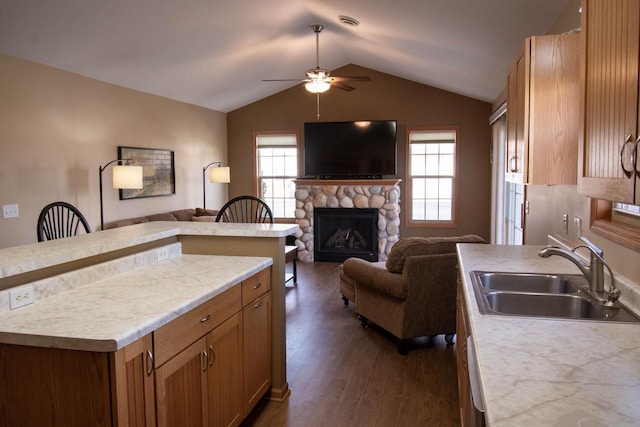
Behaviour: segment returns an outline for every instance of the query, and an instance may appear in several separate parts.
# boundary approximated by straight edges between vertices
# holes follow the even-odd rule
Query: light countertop
[[[218,236],[253,237],[285,237],[296,232],[300,227],[296,224],[254,224],[199,222],[182,221],[176,222],[168,222],[158,221],[134,225],[91,233],[68,238],[24,245],[0,250],[0,279],[56,265],[135,246],[171,237],[183,235]]]
[[[33,304],[0,313],[0,343],[15,344],[105,352],[118,350],[217,295],[272,264],[272,258],[260,257],[188,255],[180,255],[179,244],[173,244],[178,248],[171,251],[160,248],[46,279],[32,284],[41,298]],[[61,290],[52,295],[41,295],[57,285],[70,288]]]
[[[640,323],[633,324],[593,321],[550,319],[508,316],[484,315],[479,312],[470,275],[471,271],[567,273],[580,274],[579,270],[569,261],[560,257],[541,258],[536,255],[542,246],[502,246],[462,244],[458,249],[464,292],[472,338],[475,346],[478,375],[485,408],[485,417],[488,426],[636,426],[640,425]],[[623,284],[622,302],[630,306],[638,300],[638,290],[631,291]]]

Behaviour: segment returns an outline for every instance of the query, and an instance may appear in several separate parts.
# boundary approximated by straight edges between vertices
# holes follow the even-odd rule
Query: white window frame
[[[268,204],[272,211],[275,219],[285,220],[291,220],[295,219],[295,185],[293,181],[298,175],[300,158],[299,139],[299,135],[297,131],[257,131],[253,133],[254,147],[253,153],[254,175],[254,193],[257,197],[262,199]],[[294,172],[289,174],[267,175],[262,175],[260,169],[260,159],[259,150],[264,149],[289,149],[294,148],[296,153],[296,158],[295,163],[296,167]],[[263,181],[267,179],[282,180],[290,180],[290,183],[285,184],[284,192],[289,194],[269,197],[265,195]],[[290,207],[274,206],[277,201],[281,201]],[[280,214],[284,210],[284,215]]]
[[[414,227],[454,228],[458,226],[458,160],[459,130],[458,126],[439,126],[435,127],[406,127],[406,170],[405,174],[406,190],[405,226]],[[414,218],[414,179],[431,179],[438,180],[443,179],[451,179],[451,194],[450,217],[443,219],[436,219]],[[449,174],[443,174],[439,171],[426,171],[422,174],[414,174],[413,169],[412,144],[435,144],[445,142],[451,142],[450,138],[443,140],[442,134],[453,133],[455,137],[453,141],[453,171]],[[446,198],[436,198],[439,207],[442,200],[449,200]]]

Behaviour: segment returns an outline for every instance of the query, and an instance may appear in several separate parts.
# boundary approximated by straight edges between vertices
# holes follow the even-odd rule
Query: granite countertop
[[[505,246],[461,244],[458,248],[464,294],[470,325],[470,333],[475,346],[478,374],[485,410],[485,418],[488,426],[623,426],[640,425],[640,324],[485,315],[479,312],[470,276],[470,271],[529,272],[580,274],[579,270],[569,261],[560,257],[541,258],[536,255],[542,246]],[[625,286],[621,300],[638,312],[638,292]]]
[[[182,235],[222,236],[251,237],[285,237],[296,232],[300,227],[296,224],[250,224],[199,222],[168,222],[158,221],[101,231],[69,238],[29,244],[10,248],[0,249],[0,279],[88,257],[122,249],[170,237]]]
[[[43,298],[33,304],[0,313],[0,343],[14,344],[104,352],[116,351],[217,295],[272,264],[272,258],[260,257],[192,255],[178,255],[165,259],[161,248],[148,252],[157,257],[157,262],[132,268],[127,265],[149,256],[142,254],[106,263],[110,266],[125,265],[128,271],[118,272],[116,267],[93,266],[52,279],[64,283],[83,280],[93,275],[102,278]],[[163,234],[162,225],[158,225],[159,233]],[[105,236],[113,234],[104,231]]]

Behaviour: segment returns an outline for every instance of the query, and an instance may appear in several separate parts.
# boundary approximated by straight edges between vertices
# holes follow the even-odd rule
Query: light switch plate
[[[12,204],[10,205],[3,205],[3,218],[6,219],[11,218],[15,218],[19,216],[19,208],[18,204]]]

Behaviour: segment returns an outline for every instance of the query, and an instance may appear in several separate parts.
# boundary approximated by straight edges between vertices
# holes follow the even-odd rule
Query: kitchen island
[[[462,299],[466,312],[469,330],[475,349],[477,373],[486,424],[493,427],[518,426],[640,426],[640,323],[619,323],[599,321],[571,320],[480,314],[470,275],[472,271],[581,274],[574,264],[560,257],[541,258],[537,255],[542,246],[504,246],[463,244],[458,247],[461,279]],[[635,284],[619,280],[618,284],[622,291],[621,301],[637,314],[640,308],[640,292]]]
[[[297,230],[299,226],[288,224],[238,224],[154,222],[98,232],[61,240],[45,242],[0,250],[0,343],[101,352],[119,351],[149,331],[154,330],[202,302],[239,285],[246,277],[268,265],[272,312],[269,333],[271,337],[271,380],[269,397],[283,400],[289,393],[286,377],[286,351],[284,294],[284,252],[285,238]],[[9,311],[10,292],[28,290],[36,303]],[[153,297],[131,294],[132,299],[122,299],[122,294],[128,292],[127,281],[143,284],[150,283],[143,292],[148,292],[152,286],[159,286]],[[73,317],[71,310],[80,310],[85,321],[74,326],[50,313],[51,308],[58,305],[65,308],[62,317]],[[108,294],[111,287],[119,288],[119,298]],[[129,278],[123,283],[117,281],[124,277]],[[175,290],[183,285],[184,293]]]

